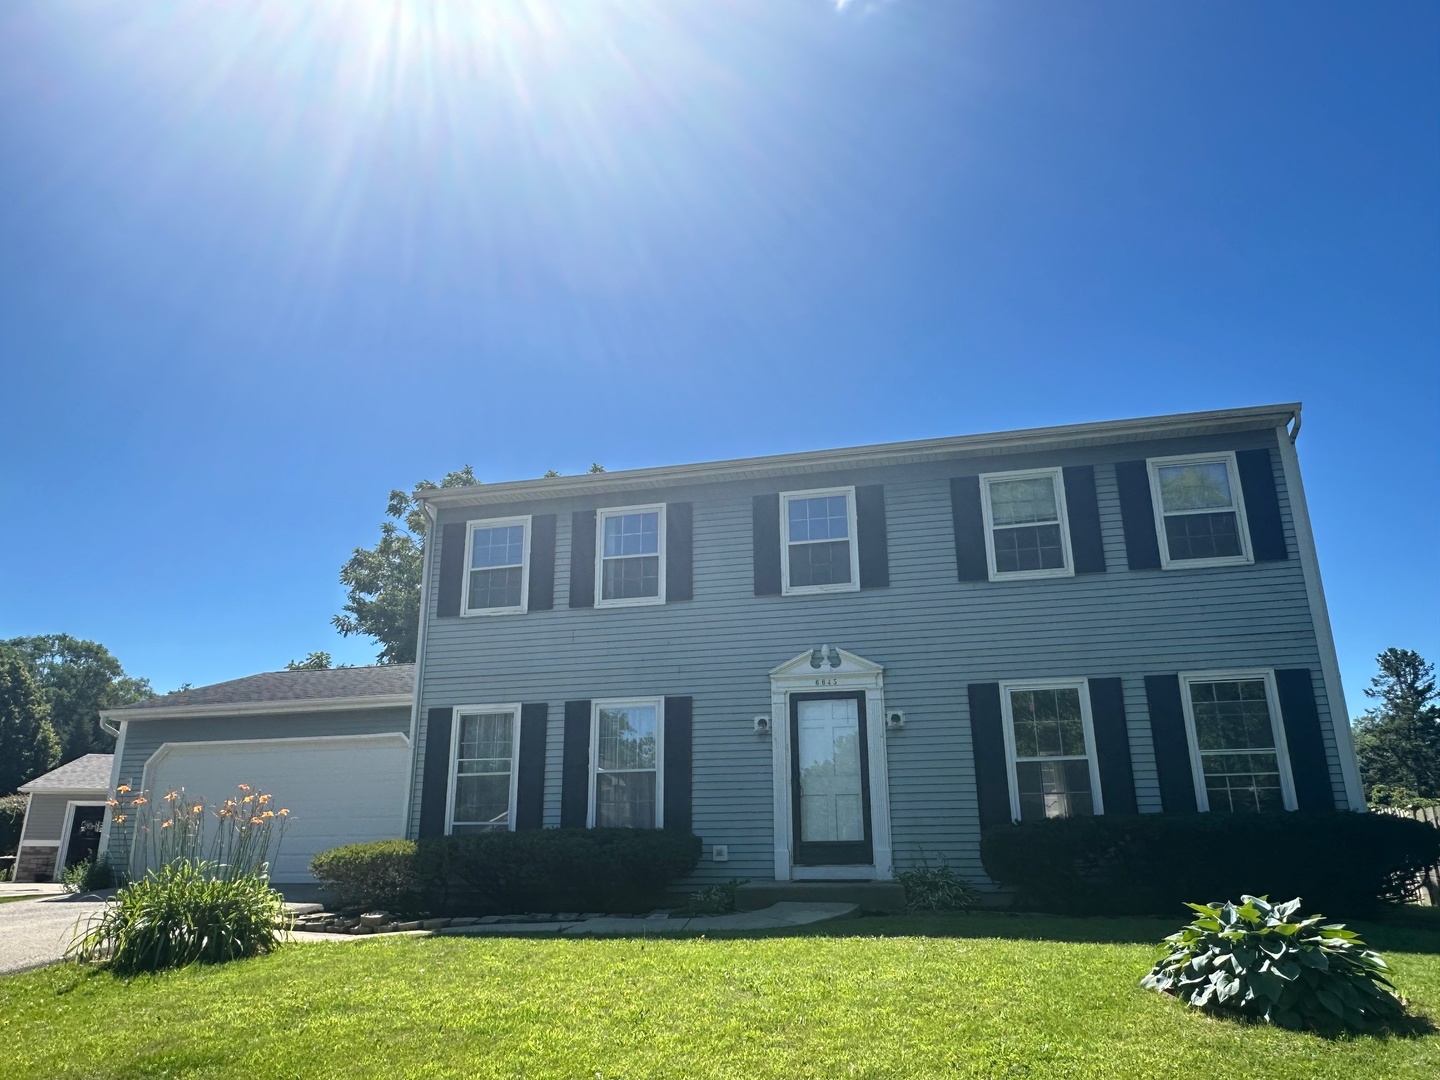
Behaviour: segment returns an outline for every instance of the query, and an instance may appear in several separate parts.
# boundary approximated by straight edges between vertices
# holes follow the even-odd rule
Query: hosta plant
[[[896,874],[896,880],[903,887],[908,911],[912,913],[963,911],[975,906],[980,898],[976,889],[953,871],[944,855],[939,856],[938,864],[932,867],[922,850],[916,866]]]
[[[1366,1031],[1403,1018],[1405,1008],[1393,992],[1384,960],[1342,924],[1323,924],[1324,915],[1300,917],[1300,898],[1273,905],[1267,898],[1244,895],[1240,904],[1189,904],[1199,917],[1166,940],[1168,952],[1141,981],[1142,986],[1178,997],[1190,1005],[1217,1013],[1231,1013],[1293,1029]]]

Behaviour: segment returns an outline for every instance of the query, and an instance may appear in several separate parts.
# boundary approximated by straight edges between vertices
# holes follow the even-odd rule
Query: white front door
[[[868,751],[864,720],[864,695],[860,693],[798,694],[791,695],[793,759],[793,839],[797,865],[853,865],[873,862],[869,815]]]

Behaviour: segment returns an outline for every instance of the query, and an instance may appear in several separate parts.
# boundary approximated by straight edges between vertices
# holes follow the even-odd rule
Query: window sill
[[[990,571],[989,582],[1002,582],[1006,581],[1063,578],[1070,578],[1076,576],[1072,568],[1068,568],[1006,572]]]
[[[527,613],[527,607],[517,607],[482,609],[465,610],[460,613],[462,617],[478,617],[512,615],[522,615]]]
[[[782,588],[782,596],[797,596],[820,595],[857,592],[861,591],[858,582],[833,585],[790,587]]]
[[[663,606],[666,602],[664,596],[650,597],[605,600],[597,599],[593,606],[598,609],[626,608],[631,607]]]
[[[1195,568],[1242,566],[1253,565],[1254,559],[1248,555],[1220,557],[1216,558],[1174,560],[1164,556],[1162,550],[1162,570],[1181,570]]]

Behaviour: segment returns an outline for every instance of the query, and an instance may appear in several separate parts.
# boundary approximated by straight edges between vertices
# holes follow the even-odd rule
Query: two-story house
[[[1295,449],[1300,406],[1277,405],[431,491],[422,498],[433,525],[426,551],[406,827],[412,837],[500,828],[621,826],[692,829],[705,843],[695,880],[884,880],[922,855],[944,855],[961,874],[980,882],[979,831],[990,822],[1073,814],[1364,808]]]

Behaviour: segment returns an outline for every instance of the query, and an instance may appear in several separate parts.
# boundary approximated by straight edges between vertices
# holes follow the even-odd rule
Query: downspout
[[[128,730],[128,721],[121,721],[117,726],[103,710],[100,714],[100,725],[103,730],[117,738],[113,759],[107,798],[115,798],[114,793],[119,784],[125,745],[125,737]],[[96,857],[107,855],[111,829],[111,813],[108,805],[102,823],[101,835]]]
[[[422,550],[422,576],[419,607],[419,624],[417,632],[417,644],[410,733],[410,746],[411,752],[404,807],[405,836],[410,838],[414,800],[414,781],[417,769],[418,741],[418,729],[422,698],[423,664],[429,606],[432,540],[436,523],[436,510],[426,502],[423,507],[427,521],[425,538]]]
[[[1277,428],[1279,450],[1301,564],[1317,645],[1336,747],[1340,761],[1348,809],[1362,812],[1366,810],[1364,790],[1355,753],[1347,705],[1342,685],[1337,654],[1321,579],[1316,548],[1295,445],[1301,426],[1301,416],[1298,409],[1288,430],[1284,425]]]

